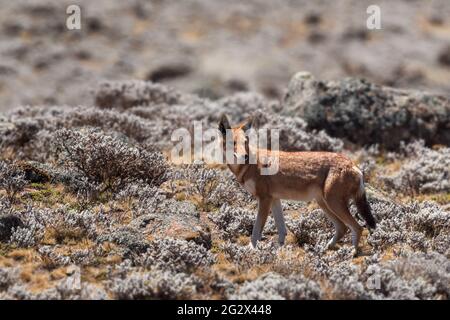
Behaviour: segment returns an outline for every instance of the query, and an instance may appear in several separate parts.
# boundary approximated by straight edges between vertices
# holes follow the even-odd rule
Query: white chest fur
[[[253,195],[255,195],[256,191],[256,187],[255,182],[253,179],[247,179],[244,183],[244,187],[247,191]]]

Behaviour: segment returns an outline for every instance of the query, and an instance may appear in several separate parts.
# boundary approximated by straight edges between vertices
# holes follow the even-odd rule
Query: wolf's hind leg
[[[363,229],[353,217],[349,211],[347,201],[343,199],[336,196],[331,196],[325,200],[328,206],[335,214],[341,221],[345,223],[345,225],[349,227],[352,233],[352,243],[354,247],[353,254],[354,252],[354,257],[358,255],[360,250],[359,243]]]
[[[278,242],[280,246],[284,245],[285,241],[285,238],[287,234],[287,231],[284,218],[283,213],[282,207],[280,199],[277,199],[273,201],[272,208],[272,214],[274,218],[276,226],[278,233]]]
[[[327,206],[335,215],[341,221],[352,231],[352,243],[354,247],[353,253],[356,257],[359,253],[359,243],[363,229],[351,214],[348,207],[349,201],[348,190],[344,184],[345,181],[348,189],[354,181],[346,179],[349,177],[347,176],[342,176],[342,172],[330,172],[325,182],[323,197],[324,195],[324,200]]]
[[[326,203],[323,199],[317,199],[318,204],[320,207],[325,213],[325,214],[329,220],[333,223],[335,229],[335,233],[333,237],[327,244],[327,249],[335,249],[336,247],[337,242],[342,239],[348,229],[346,225],[329,209]]]

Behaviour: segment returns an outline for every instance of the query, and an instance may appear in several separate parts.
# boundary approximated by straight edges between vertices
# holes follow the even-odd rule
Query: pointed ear
[[[254,118],[248,118],[245,123],[242,127],[242,130],[245,132],[252,128],[254,123]]]
[[[231,129],[231,127],[228,118],[225,114],[222,114],[219,123],[219,129],[223,136],[226,136],[226,130]]]

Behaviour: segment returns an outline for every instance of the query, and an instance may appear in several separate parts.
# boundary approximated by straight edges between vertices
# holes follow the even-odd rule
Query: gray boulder
[[[321,81],[314,78],[309,72],[299,72],[291,79],[281,114],[288,116],[300,116],[306,121],[310,129],[324,129],[330,135],[343,138],[360,145],[368,145],[377,143],[387,149],[395,149],[401,141],[407,142],[418,139],[423,139],[427,145],[438,144],[450,145],[450,104],[448,98],[437,95],[415,91],[398,90],[393,88],[376,85],[360,79],[348,78],[336,81]]]
[[[171,199],[163,203],[157,212],[151,212],[142,215],[134,219],[129,225],[138,230],[144,235],[156,239],[160,239],[171,238],[192,241],[209,249],[212,246],[210,229],[198,211],[192,203],[185,201],[176,201]]]

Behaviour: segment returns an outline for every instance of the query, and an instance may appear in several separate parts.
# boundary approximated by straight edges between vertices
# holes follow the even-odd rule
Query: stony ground
[[[448,51],[450,27],[448,2],[381,1],[384,32],[368,32],[365,28],[365,1],[315,2],[230,1],[225,7],[217,1],[79,1],[85,14],[82,31],[65,30],[65,1],[0,1],[1,9],[0,112],[0,299],[423,299],[448,299],[450,295],[450,103],[447,95],[450,76]],[[205,128],[216,128],[220,113],[227,113],[235,124],[253,115],[260,127],[281,129],[281,148],[287,150],[324,150],[341,152],[352,158],[364,172],[369,201],[379,226],[373,233],[363,232],[363,255],[353,259],[348,234],[336,251],[325,251],[325,246],[334,229],[315,203],[283,202],[289,233],[285,247],[277,247],[274,222],[270,217],[262,241],[254,251],[248,245],[257,202],[242,189],[223,165],[175,165],[170,156],[172,131],[179,128],[192,129],[193,121],[201,121]]]

